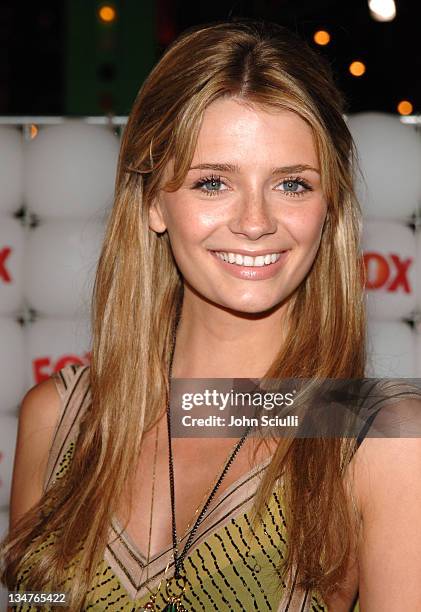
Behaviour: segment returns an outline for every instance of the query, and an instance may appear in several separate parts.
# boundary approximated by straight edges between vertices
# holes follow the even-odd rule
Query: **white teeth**
[[[260,267],[274,263],[280,258],[280,253],[275,253],[254,257],[246,255],[244,256],[240,254],[229,252],[215,252],[216,256],[228,263],[243,266],[256,267]]]

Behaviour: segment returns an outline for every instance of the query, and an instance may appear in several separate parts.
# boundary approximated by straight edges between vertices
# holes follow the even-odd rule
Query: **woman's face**
[[[311,129],[298,115],[289,111],[271,112],[230,99],[221,99],[212,103],[205,111],[191,167],[181,187],[175,192],[161,191],[150,211],[150,228],[158,232],[167,230],[175,259],[184,278],[186,290],[217,305],[244,313],[260,313],[272,308],[287,299],[304,279],[316,256],[326,215],[327,205],[321,189],[320,171]],[[168,166],[163,180],[171,177],[172,167]]]

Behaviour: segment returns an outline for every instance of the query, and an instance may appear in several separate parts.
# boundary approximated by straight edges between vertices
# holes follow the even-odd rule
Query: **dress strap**
[[[410,437],[421,431],[421,389],[413,382],[420,379],[377,379],[371,393],[367,397],[365,409],[366,418],[357,438],[357,447],[359,447],[372,428],[375,432],[377,427],[379,428],[376,434],[385,437],[404,437],[407,431]],[[408,400],[415,400],[419,402],[412,406],[408,406]],[[412,425],[413,431],[409,433]],[[377,425],[374,421],[378,418]]]
[[[55,383],[60,397],[61,408],[49,454],[44,482],[44,492],[52,482],[53,477],[63,456],[69,448],[70,444],[75,441],[79,432],[79,426],[82,415],[85,411],[90,402],[90,370],[89,366],[69,364],[51,376]]]
[[[51,375],[51,379],[55,382],[56,388],[59,394],[62,401],[68,393],[69,388],[71,387],[76,375],[78,370],[83,366],[74,364],[69,364],[64,367]]]

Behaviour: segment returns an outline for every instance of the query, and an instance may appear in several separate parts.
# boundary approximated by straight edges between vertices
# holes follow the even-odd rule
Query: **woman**
[[[93,344],[91,368],[68,367],[27,393],[21,409],[12,498],[12,532],[6,541],[4,578],[12,590],[68,592],[71,610],[351,610],[358,590],[361,610],[421,610],[420,475],[421,441],[366,439],[358,450],[355,438],[271,439],[256,445],[256,438],[176,438],[170,434],[169,378],[362,378],[365,360],[365,323],[359,252],[360,212],[352,190],[352,141],[342,117],[342,101],[323,62],[289,31],[274,25],[246,21],[198,27],[180,37],[157,64],[138,94],[123,138],[113,207],[98,268],[93,304]],[[412,398],[398,403],[417,414],[421,400]]]

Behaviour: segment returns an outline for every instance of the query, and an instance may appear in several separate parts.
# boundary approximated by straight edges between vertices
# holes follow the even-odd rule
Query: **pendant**
[[[181,603],[178,597],[176,598],[171,598],[171,600],[165,607],[163,612],[187,612],[187,611]]]
[[[185,590],[186,582],[185,576],[180,576],[177,578],[174,577],[166,580],[166,594],[167,598],[166,600],[167,604],[165,607],[163,612],[188,612],[181,602],[182,596]]]

